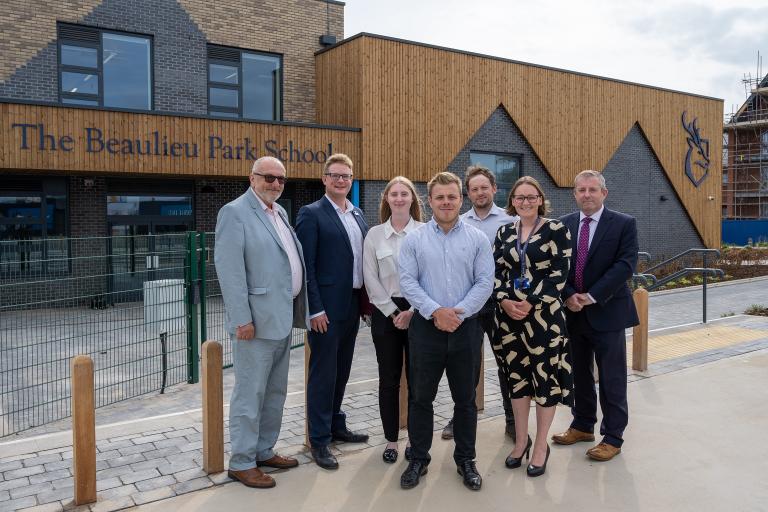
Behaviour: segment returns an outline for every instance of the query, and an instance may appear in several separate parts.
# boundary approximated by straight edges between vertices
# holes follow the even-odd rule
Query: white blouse
[[[364,282],[370,302],[375,305],[385,316],[389,316],[398,309],[390,297],[401,297],[399,280],[398,263],[398,258],[401,245],[405,236],[423,224],[411,218],[402,232],[397,233],[392,226],[390,218],[383,224],[375,226],[369,230],[364,242],[363,259],[363,268]]]

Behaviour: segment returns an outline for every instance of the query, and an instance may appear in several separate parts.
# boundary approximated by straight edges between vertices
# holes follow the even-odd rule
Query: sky
[[[758,73],[758,51],[763,58],[762,77],[768,72],[768,0],[569,0],[471,0],[346,0],[345,17],[345,37],[367,32],[639,83],[724,99],[724,113],[737,109],[746,99],[744,76],[751,73],[754,79]]]

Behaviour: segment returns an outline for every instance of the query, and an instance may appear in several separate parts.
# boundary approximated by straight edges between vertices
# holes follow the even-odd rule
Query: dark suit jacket
[[[639,321],[631,292],[627,284],[634,272],[637,262],[638,244],[636,222],[633,217],[605,208],[596,229],[589,251],[584,273],[584,289],[598,302],[584,308],[579,314],[566,310],[566,315],[569,320],[573,320],[573,315],[584,314],[592,328],[597,331],[616,331],[637,325]],[[579,211],[560,218],[570,231],[574,247],[572,264],[562,296],[564,301],[578,291],[574,288],[576,261],[577,243],[579,228]]]
[[[310,316],[325,310],[330,321],[347,317],[353,288],[353,268],[354,262],[351,244],[346,231],[338,215],[328,199],[324,196],[320,200],[302,207],[297,215],[296,233],[302,245],[307,271],[307,284]],[[367,233],[368,226],[360,209],[354,206],[353,214],[361,230],[363,240]],[[362,245],[359,256],[362,257]]]

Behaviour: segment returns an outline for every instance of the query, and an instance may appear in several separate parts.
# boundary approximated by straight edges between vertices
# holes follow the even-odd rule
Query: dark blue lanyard
[[[521,247],[521,240],[522,220],[519,221],[519,226],[517,235],[516,246],[520,259],[521,268],[520,275],[521,277],[525,277],[526,269],[526,257],[525,257],[529,242],[541,220],[541,217],[537,216],[536,221],[524,244],[523,243]]]

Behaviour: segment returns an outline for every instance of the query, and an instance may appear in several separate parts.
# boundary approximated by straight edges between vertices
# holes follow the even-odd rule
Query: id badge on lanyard
[[[518,228],[518,236],[516,242],[516,247],[520,260],[520,276],[513,281],[514,289],[516,290],[525,291],[531,288],[530,280],[526,276],[526,272],[527,268],[526,263],[526,253],[529,242],[540,222],[540,218],[538,215],[535,223],[525,242],[521,245],[521,232]],[[522,228],[522,221],[520,221],[519,227]]]

